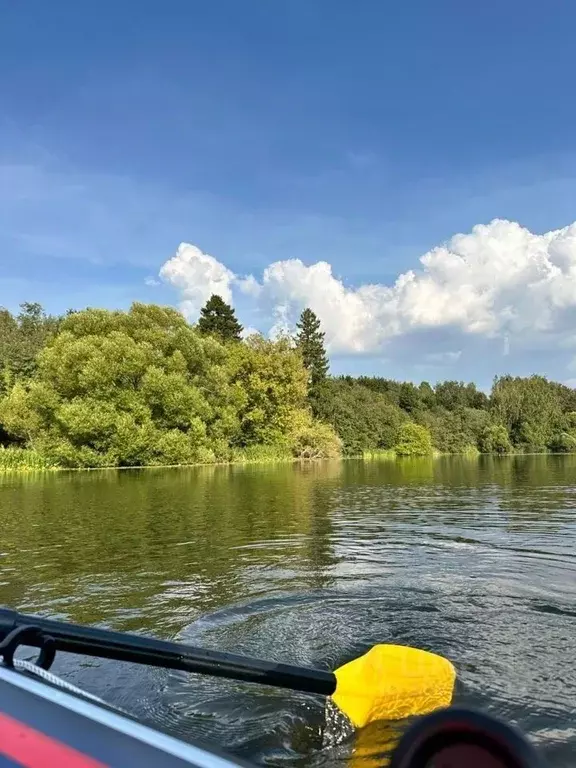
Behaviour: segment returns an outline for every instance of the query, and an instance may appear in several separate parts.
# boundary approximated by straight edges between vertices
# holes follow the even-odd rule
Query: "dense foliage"
[[[431,435],[429,431],[426,427],[416,423],[408,421],[401,426],[398,437],[398,442],[395,448],[397,455],[404,456],[423,456],[432,454],[433,448]]]
[[[119,466],[224,461],[232,459],[236,450],[256,446],[274,446],[286,454],[327,455],[339,454],[339,442],[332,430],[314,422],[306,406],[306,373],[300,358],[287,341],[269,342],[257,336],[241,344],[224,345],[212,336],[204,336],[188,325],[182,315],[173,309],[135,304],[129,312],[90,310],[74,313],[61,320],[58,332],[39,353],[33,377],[15,383],[0,405],[0,419],[6,432],[62,466]]]
[[[38,303],[23,303],[21,307],[21,312],[15,317],[5,309],[0,308],[0,362],[1,368],[0,391],[5,394],[15,382],[19,380],[28,378],[35,372],[37,356],[48,340],[57,330],[59,323],[58,319],[46,315]]]
[[[349,456],[377,449],[393,449],[398,441],[399,430],[402,423],[408,419],[409,415],[388,399],[385,395],[367,388],[356,381],[339,378],[328,379],[319,410],[319,417],[333,425],[343,443],[344,450]]]
[[[460,453],[477,452],[494,453],[554,451],[569,452],[576,450],[576,390],[559,383],[549,381],[544,377],[535,375],[524,378],[507,376],[496,378],[489,396],[478,390],[474,384],[452,381],[442,382],[433,387],[427,381],[418,385],[374,377],[343,377],[331,381],[331,403],[325,406],[325,412],[342,438],[346,453],[355,454],[362,447],[366,449],[398,447],[400,425],[407,419],[426,428],[430,434],[434,450],[445,453]],[[383,408],[387,408],[385,417],[380,415]]]
[[[57,465],[79,467],[173,464],[294,457],[321,458],[383,450],[409,456],[433,453],[576,451],[576,391],[537,375],[526,378],[506,376],[495,379],[490,396],[478,390],[474,384],[451,381],[436,384],[400,382],[378,377],[330,377],[323,335],[318,319],[310,310],[302,313],[296,337],[270,341],[257,334],[241,340],[241,329],[230,306],[212,296],[195,328],[175,309],[135,303],[128,312],[88,309],[56,318],[46,316],[38,304],[25,304],[17,317],[0,310],[0,445],[0,467]]]

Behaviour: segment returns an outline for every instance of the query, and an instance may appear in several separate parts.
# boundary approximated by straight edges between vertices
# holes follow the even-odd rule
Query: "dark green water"
[[[529,457],[350,462],[295,466],[47,474],[0,477],[0,602],[25,611],[155,635],[275,659],[334,668],[379,642],[399,642],[433,650],[449,657],[458,669],[457,703],[478,705],[522,727],[553,765],[573,763],[576,752],[576,457]],[[58,658],[55,672],[179,737],[210,739],[255,762],[279,765],[336,765],[344,762],[351,748],[349,739],[334,747],[323,746],[324,703],[316,697],[75,657]]]

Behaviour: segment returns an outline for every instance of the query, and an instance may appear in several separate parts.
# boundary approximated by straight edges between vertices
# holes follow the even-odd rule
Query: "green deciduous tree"
[[[243,329],[237,319],[233,308],[228,304],[217,294],[213,294],[201,310],[200,317],[197,324],[198,330],[205,335],[214,335],[224,342],[231,341],[239,341]]]
[[[405,422],[399,429],[398,441],[395,446],[396,454],[400,456],[424,456],[432,454],[433,450],[431,435],[427,428],[413,422]]]
[[[502,454],[512,452],[513,447],[506,427],[500,424],[490,424],[485,427],[479,437],[478,444],[479,450],[484,453],[498,453]]]
[[[434,447],[442,453],[467,453],[477,450],[478,440],[481,433],[490,422],[490,414],[484,410],[465,407],[459,407],[452,411],[438,406],[429,410],[422,410],[414,415],[415,420],[427,427],[431,434]]]
[[[321,403],[319,418],[333,425],[337,433],[342,440],[345,453],[349,455],[357,455],[365,451],[380,449],[391,449],[396,443],[400,426],[407,418],[406,413],[388,400],[386,396],[354,382],[349,383],[346,378],[329,380],[326,385],[325,396]]]
[[[420,401],[423,407],[427,409],[433,408],[436,404],[436,398],[434,390],[431,385],[427,381],[423,381],[418,387],[419,391],[419,395]]]
[[[215,336],[199,334],[173,309],[135,303],[129,312],[91,310],[69,313],[61,322],[59,332],[39,355],[37,372],[31,380],[16,383],[0,404],[0,418],[8,433],[62,466],[120,466],[154,464],[177,464],[230,459],[235,450],[266,446],[276,447],[285,454],[305,458],[332,457],[340,453],[340,441],[331,426],[314,421],[307,404],[307,371],[289,339],[269,341],[256,334],[244,343],[224,344]]]
[[[491,395],[491,409],[496,422],[505,425],[515,446],[528,450],[542,450],[549,446],[555,435],[562,430],[564,420],[561,397],[556,385],[548,381],[545,377],[536,375],[526,378],[506,376],[495,379]]]
[[[326,459],[339,457],[342,451],[342,442],[332,427],[328,424],[320,422],[314,420],[309,412],[301,410],[295,415],[290,432],[290,445],[292,453],[295,457],[302,459]]]
[[[435,388],[435,399],[437,405],[451,411],[464,407],[478,409],[486,409],[488,406],[488,398],[484,392],[478,391],[475,384],[455,381],[445,381],[437,384]]]
[[[563,431],[558,433],[553,436],[548,446],[550,450],[556,453],[569,453],[576,452],[576,436],[572,433]]]
[[[412,382],[405,382],[400,385],[398,403],[401,408],[410,414],[417,410],[421,403],[420,394],[419,390]]]
[[[287,339],[275,341],[268,340],[259,335],[253,335],[242,344],[229,349],[229,368],[231,379],[242,399],[238,408],[239,429],[235,441],[240,446],[288,444],[292,423],[306,407],[306,390],[307,375],[300,358]]]
[[[229,379],[226,349],[216,340],[199,336],[176,310],[135,304],[128,313],[91,310],[71,314],[62,321],[60,332],[39,355],[37,374],[29,384],[16,386],[2,404],[2,420],[8,430],[64,466],[88,466],[184,463],[216,458],[221,439],[227,441],[239,431],[239,421],[229,416],[235,412],[240,395]]]
[[[60,321],[56,318],[46,315],[39,303],[23,303],[19,314],[15,318],[7,309],[0,309],[0,392],[6,392],[15,381],[31,377],[35,370],[37,357],[49,338],[56,332]]]

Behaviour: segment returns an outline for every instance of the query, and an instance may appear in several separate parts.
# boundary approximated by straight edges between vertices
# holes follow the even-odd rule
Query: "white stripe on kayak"
[[[176,739],[161,732],[156,731],[142,724],[123,717],[51,686],[46,685],[27,676],[9,669],[0,664],[0,679],[42,698],[53,704],[57,704],[65,708],[174,756],[199,768],[238,768],[241,764],[227,759]]]

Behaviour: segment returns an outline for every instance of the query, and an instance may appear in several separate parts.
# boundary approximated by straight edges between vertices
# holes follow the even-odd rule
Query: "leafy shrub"
[[[490,417],[487,411],[468,407],[457,407],[453,412],[443,407],[436,407],[431,411],[423,411],[413,414],[415,420],[428,428],[431,434],[434,448],[443,453],[468,453],[475,449],[480,435],[490,421]]]
[[[419,424],[412,422],[406,422],[400,427],[398,441],[395,447],[396,454],[399,456],[423,456],[432,454],[433,450],[432,440],[429,430],[425,427]]]
[[[567,432],[561,432],[556,434],[548,446],[550,450],[556,453],[567,453],[576,452],[576,438],[574,435]]]
[[[512,452],[513,448],[512,444],[505,426],[496,424],[493,424],[486,427],[480,436],[478,443],[479,450],[484,453],[508,453]]]
[[[389,401],[386,395],[356,383],[351,384],[344,380],[328,380],[325,389],[325,399],[318,411],[322,420],[332,425],[341,440],[344,453],[348,455],[361,455],[365,450],[391,449],[397,441],[400,425],[407,420],[406,413]]]
[[[324,459],[340,457],[342,442],[330,425],[310,420],[308,424],[295,430],[292,441],[292,452],[295,457],[302,459]]]

